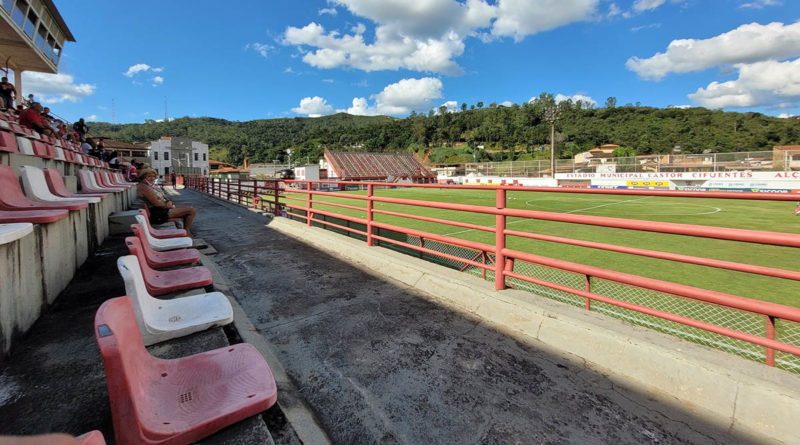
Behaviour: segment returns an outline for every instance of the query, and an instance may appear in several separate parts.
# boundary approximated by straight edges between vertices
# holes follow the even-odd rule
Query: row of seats
[[[187,444],[206,437],[223,428],[267,409],[277,401],[277,388],[270,368],[259,352],[251,344],[238,344],[178,359],[166,360],[154,357],[147,352],[146,346],[181,337],[213,327],[228,325],[233,321],[233,310],[227,297],[219,292],[206,292],[203,288],[212,284],[211,271],[198,264],[201,253],[192,247],[193,242],[182,229],[160,229],[150,226],[145,210],[141,210],[131,228],[134,235],[124,239],[130,254],[119,258],[116,264],[125,284],[126,296],[110,299],[101,305],[95,317],[95,334],[104,362],[116,442],[120,444]]]
[[[38,157],[45,159],[53,159],[72,164],[109,169],[109,164],[97,158],[83,153],[78,146],[66,141],[39,134],[18,124],[0,119],[0,151]]]
[[[19,178],[10,165],[0,164],[0,241],[0,245],[11,243],[30,235],[34,230],[34,224],[50,224],[67,218],[71,212],[85,210],[89,204],[97,204],[114,193],[128,190],[134,184],[126,183],[118,173],[106,171],[93,172],[86,169],[78,171],[82,193],[72,193],[68,191],[63,177],[58,169],[54,168],[41,169],[33,166],[25,165],[19,168]],[[100,431],[92,431],[76,438],[81,444],[94,445],[106,444]],[[40,140],[21,139],[18,145],[25,147],[40,147],[46,144]],[[0,131],[0,150],[5,151],[10,146],[8,132]],[[86,165],[101,166],[96,163],[85,162]],[[11,281],[18,281],[22,277],[11,277]],[[23,270],[18,270],[19,274],[30,274]]]

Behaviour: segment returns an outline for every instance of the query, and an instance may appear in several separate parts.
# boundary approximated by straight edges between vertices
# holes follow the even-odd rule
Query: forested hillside
[[[549,152],[550,124],[546,119],[548,109],[556,118],[556,153],[559,158],[570,158],[576,153],[607,143],[620,144],[619,155],[662,153],[680,145],[685,153],[769,150],[775,145],[800,144],[800,120],[793,118],[775,118],[756,113],[723,112],[701,108],[672,108],[662,109],[631,105],[617,106],[611,97],[603,108],[593,108],[568,101],[555,104],[551,95],[544,94],[530,103],[507,107],[480,103],[472,105],[463,104],[458,112],[448,112],[444,107],[430,111],[427,115],[414,113],[403,119],[380,116],[356,116],[340,114],[315,118],[290,118],[236,122],[212,118],[182,118],[169,121],[118,125],[96,122],[90,125],[91,133],[134,143],[146,142],[164,136],[188,137],[209,144],[213,158],[238,164],[246,157],[255,162],[270,162],[275,159],[285,160],[285,150],[292,148],[292,160],[318,159],[324,150],[414,152],[430,161],[439,163],[468,161],[547,158]]]

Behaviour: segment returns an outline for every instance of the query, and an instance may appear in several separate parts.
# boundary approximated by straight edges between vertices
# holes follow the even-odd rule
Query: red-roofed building
[[[333,152],[326,150],[324,154],[328,167],[328,178],[334,180],[357,181],[378,181],[397,182],[403,180],[418,183],[436,182],[436,175],[423,166],[421,162],[409,154],[381,153],[363,153]]]

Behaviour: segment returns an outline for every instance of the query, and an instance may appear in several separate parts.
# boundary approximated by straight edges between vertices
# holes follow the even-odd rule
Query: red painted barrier
[[[507,218],[512,217],[734,241],[800,248],[800,235],[785,233],[604,217],[507,208],[507,190],[542,192],[575,193],[783,201],[799,201],[800,195],[792,193],[763,193],[524,187],[510,185],[475,188],[471,186],[424,184],[357,183],[332,181],[219,181],[202,178],[187,178],[188,185],[204,192],[242,203],[242,197],[262,195],[258,202],[268,202],[276,215],[284,213],[309,225],[315,224],[366,237],[369,246],[385,243],[462,264],[461,270],[473,267],[480,269],[485,279],[487,271],[494,273],[495,288],[502,289],[512,284],[511,279],[568,293],[585,300],[586,310],[593,310],[592,301],[599,302],[760,346],[765,363],[774,367],[776,350],[800,357],[800,334],[795,335],[792,343],[776,340],[776,322],[796,323],[800,333],[800,309],[681,284],[653,279],[536,255],[507,248],[509,236],[577,246],[778,278],[800,281],[800,272],[775,268],[547,235],[507,229]],[[763,319],[760,329],[763,335],[746,332],[736,326],[725,326],[634,303],[613,295],[603,295],[592,291],[592,278],[681,299],[688,304],[699,304],[749,314]],[[495,190],[495,206],[485,206],[394,198],[376,195],[376,190],[405,187],[469,190]],[[486,244],[377,221],[374,215],[386,215],[486,232],[494,233],[494,244]],[[583,290],[514,271],[515,261],[535,265],[583,276]],[[410,213],[415,207],[495,215],[494,227]],[[376,208],[376,203],[410,206],[409,213]],[[337,212],[336,208],[363,212],[363,218]],[[472,253],[465,257],[441,246],[465,249]],[[363,202],[364,206],[336,203],[330,199],[347,199],[351,203]],[[405,235],[406,240],[385,236],[386,231]],[[342,193],[351,189],[366,190],[366,195]],[[793,365],[800,372],[800,361]],[[406,238],[419,238],[417,243]],[[352,225],[363,225],[363,230]]]

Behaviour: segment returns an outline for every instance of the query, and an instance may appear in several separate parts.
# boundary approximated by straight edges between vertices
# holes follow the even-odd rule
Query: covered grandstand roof
[[[343,180],[386,180],[409,179],[415,180],[428,179],[435,179],[436,175],[423,166],[421,162],[409,154],[333,152],[326,150],[324,156],[333,173],[328,175]]]

